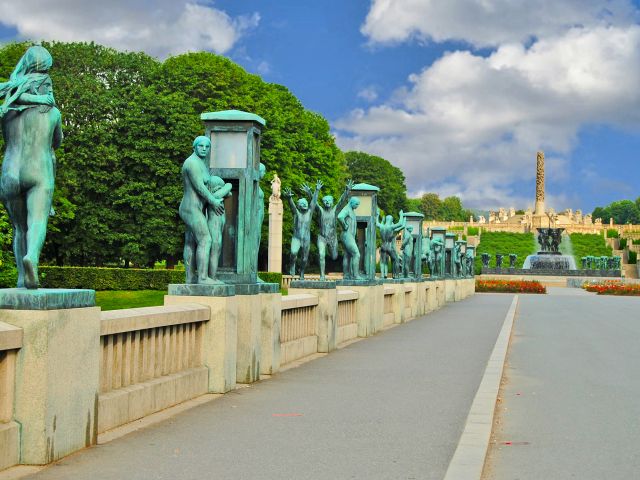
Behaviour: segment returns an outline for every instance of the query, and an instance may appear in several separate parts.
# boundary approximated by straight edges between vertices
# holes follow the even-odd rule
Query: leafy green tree
[[[615,201],[605,207],[596,207],[592,214],[593,218],[602,218],[603,222],[607,223],[612,217],[615,224],[628,224],[626,223],[636,224],[640,223],[640,209],[638,206],[638,201],[635,202],[631,200],[622,200],[618,201]]]
[[[422,212],[421,207],[421,199],[419,198],[407,198],[405,202],[405,204],[407,211],[417,212],[421,213]]]
[[[387,160],[383,158],[362,152],[351,151],[344,154],[348,171],[354,182],[371,184],[380,188],[378,199],[379,207],[384,211],[390,214],[396,215],[399,210],[406,208],[406,191],[405,178],[403,172],[398,168],[394,166]]]
[[[421,196],[420,202],[420,208],[421,212],[425,215],[425,220],[435,220],[442,219],[442,206],[443,208],[442,202],[438,194],[434,193],[426,193]]]

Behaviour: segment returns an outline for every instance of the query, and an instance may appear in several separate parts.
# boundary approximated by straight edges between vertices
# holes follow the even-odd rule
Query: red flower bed
[[[513,293],[522,293],[545,294],[547,289],[540,282],[536,281],[508,280],[482,280],[476,279],[476,292],[490,292]]]
[[[584,283],[583,288],[588,291],[597,293],[599,295],[609,295],[632,296],[640,296],[640,285],[636,284],[625,284],[619,281],[607,281],[593,284]]]

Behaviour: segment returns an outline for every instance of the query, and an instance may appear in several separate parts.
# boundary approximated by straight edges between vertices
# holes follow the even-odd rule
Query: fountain
[[[577,269],[574,257],[571,255],[563,255],[560,251],[560,245],[564,228],[538,228],[538,242],[542,249],[536,254],[527,256],[522,269],[537,270],[549,270],[558,271],[575,270]]]

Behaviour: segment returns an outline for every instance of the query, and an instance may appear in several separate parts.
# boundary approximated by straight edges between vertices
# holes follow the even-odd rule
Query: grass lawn
[[[488,253],[492,256],[489,265],[491,267],[495,267],[495,255],[498,253],[504,255],[502,267],[506,268],[510,265],[508,255],[514,253],[518,255],[516,262],[516,268],[522,268],[523,263],[527,256],[537,251],[537,245],[533,233],[486,232],[483,232],[480,238],[480,243],[477,248],[475,264],[476,270],[476,274],[479,274],[482,265],[481,258],[481,253]]]
[[[586,256],[612,256],[612,249],[607,245],[603,236],[598,234],[582,234],[572,233],[570,236],[573,253],[579,269],[581,265],[581,257]]]
[[[159,306],[163,305],[163,301],[166,290],[139,290],[135,291],[96,291],[96,304],[104,310],[111,310],[154,306]]]

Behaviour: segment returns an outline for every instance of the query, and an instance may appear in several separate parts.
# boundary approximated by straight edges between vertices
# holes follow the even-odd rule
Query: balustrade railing
[[[358,292],[350,290],[338,290],[337,295],[337,299],[338,303],[337,308],[337,343],[340,344],[357,337],[357,301],[359,297]]]
[[[208,321],[210,314],[209,308],[201,305],[182,304],[184,305],[108,311],[102,313],[101,330],[101,366],[100,393],[106,392],[197,367],[202,366],[202,334],[203,322]]]

